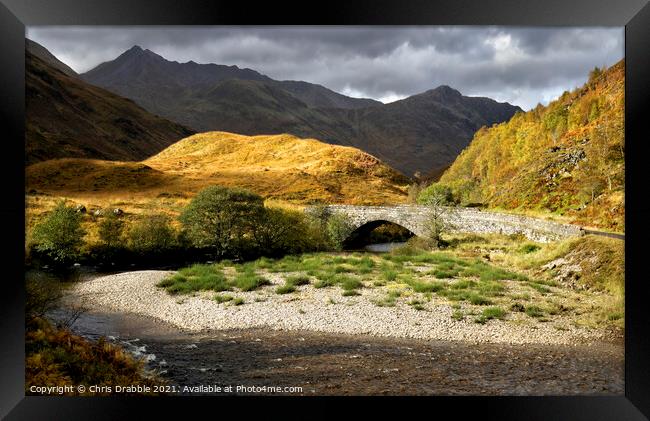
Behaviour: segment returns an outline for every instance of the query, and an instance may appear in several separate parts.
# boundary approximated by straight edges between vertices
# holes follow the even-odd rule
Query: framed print
[[[648,104],[649,7],[644,1],[598,2],[336,2],[318,7],[318,13],[276,4],[246,6],[228,2],[2,1],[3,105],[6,149],[4,216],[6,223],[5,265],[12,269],[3,294],[2,415],[10,419],[42,417],[80,418],[160,411],[184,414],[186,398],[222,413],[245,411],[249,399],[279,414],[317,410],[338,415],[338,403],[399,415],[404,407],[443,408],[462,418],[485,416],[504,419],[643,419],[649,415],[648,323],[643,257],[646,226],[644,111]]]

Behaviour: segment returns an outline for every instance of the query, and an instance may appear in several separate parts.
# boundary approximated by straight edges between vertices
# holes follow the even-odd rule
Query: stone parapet
[[[457,208],[445,217],[450,218],[456,232],[481,233],[522,234],[531,240],[541,242],[546,242],[584,235],[584,231],[581,227],[574,225],[561,223],[519,215],[492,212],[470,208]],[[402,226],[419,236],[427,236],[427,222],[430,217],[431,210],[427,206],[415,205],[372,206],[334,205],[330,205],[325,208],[332,213],[342,213],[348,217],[356,229],[368,223],[378,221],[388,221]]]

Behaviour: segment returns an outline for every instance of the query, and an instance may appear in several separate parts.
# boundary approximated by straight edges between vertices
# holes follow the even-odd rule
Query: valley
[[[276,80],[253,69],[221,64],[173,61],[138,45],[80,74],[39,45],[29,40],[26,53],[25,267],[32,356],[28,355],[32,383],[41,381],[40,370],[57,381],[67,377],[62,361],[76,358],[72,343],[87,344],[85,365],[75,373],[100,385],[125,366],[129,381],[179,384],[222,383],[303,385],[302,394],[475,394],[486,395],[621,394],[624,390],[625,236],[610,238],[587,234],[576,226],[625,233],[624,62],[590,72],[586,84],[525,112],[520,107],[485,97],[467,96],[445,84],[389,102],[349,96],[315,83],[297,80]],[[485,216],[491,212],[522,214],[572,224],[558,237],[529,235],[538,221],[529,218],[526,229],[507,229]],[[385,210],[354,225],[351,216],[331,205],[387,206],[420,204],[417,228]],[[480,229],[472,230],[458,216],[460,207],[481,219]],[[93,352],[107,352],[118,363],[93,366]]]
[[[199,190],[214,184],[233,187],[242,187],[261,195],[270,203],[292,208],[321,203],[341,203],[365,205],[407,202],[406,190],[410,180],[375,158],[354,148],[329,145],[313,139],[300,139],[290,135],[258,136],[251,137],[222,132],[209,132],[195,135],[182,140],[161,152],[141,162],[106,161],[69,158],[50,160],[32,165],[26,168],[27,208],[27,219],[30,226],[62,197],[87,208],[89,214],[97,210],[121,208],[127,220],[152,211],[177,214]]]

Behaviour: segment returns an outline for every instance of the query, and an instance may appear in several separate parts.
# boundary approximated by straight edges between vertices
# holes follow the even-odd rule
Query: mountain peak
[[[462,96],[462,94],[457,90],[447,85],[441,85],[436,88],[430,91],[433,93],[433,92],[451,96]]]
[[[162,59],[164,60],[164,58],[152,51],[148,49],[144,49],[138,45],[134,45],[134,46],[124,52],[120,57],[127,58],[137,58],[148,57]]]
[[[120,58],[135,57],[139,57],[143,55],[144,51],[139,45],[135,45],[130,48],[122,53],[116,60]]]

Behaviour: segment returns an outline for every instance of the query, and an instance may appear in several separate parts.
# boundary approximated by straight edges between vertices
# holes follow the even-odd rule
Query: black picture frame
[[[645,111],[650,108],[650,6],[646,0],[607,1],[525,0],[346,1],[298,4],[270,2],[258,4],[231,1],[117,0],[0,0],[1,92],[3,163],[0,167],[4,193],[0,209],[5,249],[1,255],[3,267],[12,269],[3,278],[0,326],[2,336],[0,371],[0,415],[9,419],[105,419],[130,418],[137,412],[158,412],[170,416],[188,416],[200,406],[210,417],[223,416],[231,409],[244,416],[256,408],[286,418],[304,418],[308,416],[341,416],[346,398],[254,398],[251,406],[247,398],[217,397],[221,400],[190,398],[192,402],[176,398],[73,398],[24,396],[24,285],[23,281],[24,232],[24,26],[49,25],[224,25],[230,24],[282,25],[441,25],[592,26],[625,26],[626,94],[626,224],[629,228],[626,234],[625,397],[451,397],[362,399],[355,401],[367,414],[402,415],[416,405],[429,417],[441,417],[445,410],[456,418],[484,418],[540,420],[560,419],[577,420],[643,419],[650,416],[650,313],[646,307],[649,298],[643,268],[644,239],[648,237],[647,165],[643,164],[648,154]]]

